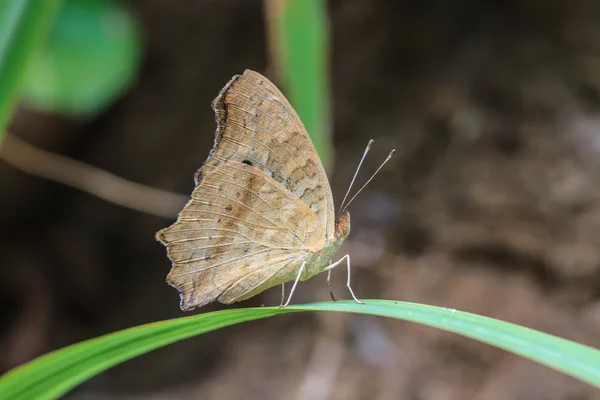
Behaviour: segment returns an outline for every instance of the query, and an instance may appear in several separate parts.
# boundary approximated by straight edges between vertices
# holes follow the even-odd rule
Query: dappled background
[[[350,253],[353,261],[353,288],[359,297],[395,299],[438,305],[495,317],[600,348],[600,5],[595,0],[448,1],[334,0],[328,2],[330,100],[333,149],[329,173],[335,198],[341,200],[369,137],[377,140],[360,176],[367,177],[395,146],[399,153],[352,205],[352,233],[339,255]],[[401,321],[332,313],[282,316],[220,330],[158,350],[109,370],[76,389],[68,397],[80,399],[96,398],[397,399],[600,399],[593,388],[533,362],[455,335]],[[123,63],[122,93],[109,103],[100,95],[95,113],[84,107],[77,118],[49,110],[36,91],[18,109],[11,125],[11,134],[35,146],[76,159],[137,183],[187,197],[193,188],[193,175],[212,147],[215,125],[210,103],[231,76],[249,67],[276,79],[270,48],[264,3],[258,0],[148,1],[124,1],[138,36],[124,51],[130,58]],[[28,174],[13,165],[26,162],[39,176],[50,168],[43,158],[25,153],[0,162],[0,221],[3,227],[0,257],[0,367],[3,371],[61,346],[142,323],[180,316],[178,293],[164,282],[171,263],[153,234],[176,219],[168,205],[161,216],[119,206],[72,188]],[[293,300],[297,303],[329,299],[324,275],[300,284]],[[276,287],[238,306],[278,305],[280,291]],[[334,292],[346,298],[344,269],[334,272]],[[196,312],[225,308],[215,303]],[[84,178],[92,187],[104,183]],[[112,62],[103,56],[95,65]]]

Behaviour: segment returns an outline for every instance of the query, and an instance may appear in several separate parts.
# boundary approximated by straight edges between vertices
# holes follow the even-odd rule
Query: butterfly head
[[[344,239],[348,236],[350,230],[350,215],[349,211],[345,211],[336,219],[335,232],[335,236],[338,240],[339,238]]]

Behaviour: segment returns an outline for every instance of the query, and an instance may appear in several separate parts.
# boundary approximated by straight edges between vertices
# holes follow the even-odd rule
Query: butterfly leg
[[[350,262],[350,258],[349,254],[346,254],[346,255],[336,262],[324,268],[324,270],[329,271],[330,271],[334,268],[340,264],[345,260],[346,260],[348,273],[347,274],[347,285],[346,285],[351,294],[353,299],[358,303],[361,304],[365,304],[365,303],[358,300],[353,291],[350,284],[351,271]]]
[[[334,301],[337,301],[334,296],[332,291],[331,284],[331,270],[332,269],[328,270],[327,281],[328,286],[331,299]]]
[[[300,269],[299,270],[298,274],[290,292],[288,299],[286,303],[280,306],[280,308],[282,308],[287,307],[289,303],[294,292],[298,282],[304,271],[306,264],[304,261]]]
[[[285,283],[282,283],[281,288],[282,289],[281,296],[281,300],[280,307],[282,307],[284,303],[285,297]]]

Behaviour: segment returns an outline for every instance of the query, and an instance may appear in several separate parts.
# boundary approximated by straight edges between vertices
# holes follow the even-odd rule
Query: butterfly
[[[217,125],[214,146],[205,162],[195,175],[195,188],[189,201],[174,224],[158,232],[155,238],[166,246],[172,266],[166,281],[180,292],[180,308],[185,311],[216,301],[229,304],[250,298],[273,286],[282,285],[282,307],[288,304],[299,280],[305,280],[327,270],[329,285],[332,269],[346,261],[348,272],[347,286],[354,300],[360,303],[350,287],[350,256],[346,255],[333,264],[332,259],[350,232],[350,213],[346,211],[336,217],[331,189],[322,163],[302,122],[288,101],[272,82],[257,72],[246,70],[243,74],[234,76],[220,92],[212,104]],[[284,305],[284,283],[295,281],[287,301]]]

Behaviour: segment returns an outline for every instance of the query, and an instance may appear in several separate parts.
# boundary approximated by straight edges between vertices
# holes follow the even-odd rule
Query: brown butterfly
[[[282,284],[282,306],[284,297],[284,283],[295,280],[287,304],[299,280],[304,280],[327,270],[329,284],[331,269],[345,261],[348,269],[347,286],[353,298],[359,303],[350,286],[350,256],[346,256],[334,263],[330,261],[350,232],[350,214],[346,211],[336,218],[331,190],[324,168],[305,128],[291,105],[273,83],[257,72],[246,70],[243,74],[234,76],[222,90],[212,104],[216,117],[217,126],[214,146],[205,162],[195,175],[196,186],[189,201],[174,224],[158,232],[156,238],[167,247],[167,253],[173,264],[166,281],[180,292],[182,310],[190,310],[214,301],[228,304],[247,299],[273,286]]]

